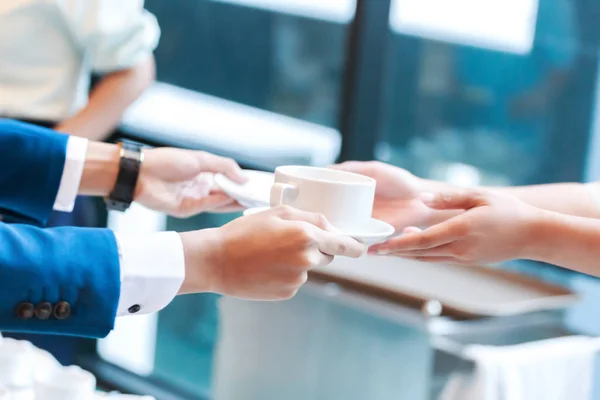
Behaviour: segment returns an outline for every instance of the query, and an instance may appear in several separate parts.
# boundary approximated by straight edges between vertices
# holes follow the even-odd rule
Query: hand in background
[[[364,162],[351,161],[332,166],[333,168],[369,176],[377,181],[374,206],[373,217],[392,224],[398,232],[409,226],[428,226],[437,218],[442,217],[422,202],[419,196],[421,192],[432,189],[427,187],[434,184],[417,177],[405,170],[391,165],[376,161]]]
[[[535,234],[534,225],[541,210],[527,204],[512,196],[491,191],[455,191],[436,194],[426,193],[421,195],[423,202],[435,210],[461,209],[466,211],[446,221],[422,231],[416,228],[407,228],[402,236],[372,247],[369,252],[377,254],[387,254],[420,261],[466,264],[495,263],[523,257]]]
[[[291,298],[306,281],[308,271],[314,267],[327,265],[332,262],[335,256],[359,257],[365,253],[365,246],[353,239],[336,234],[325,218],[317,214],[301,211],[285,206],[279,206],[263,212],[239,218],[219,228],[181,234],[185,254],[186,276],[181,293],[200,292],[212,292],[252,300],[279,300]]]
[[[159,148],[144,151],[144,160],[136,189],[135,200],[146,207],[177,217],[185,218],[203,212],[230,212],[240,209],[236,202],[220,190],[214,188],[213,181],[213,174],[221,173],[236,182],[244,183],[246,179],[237,163],[231,159],[218,156],[206,152],[169,148]]]

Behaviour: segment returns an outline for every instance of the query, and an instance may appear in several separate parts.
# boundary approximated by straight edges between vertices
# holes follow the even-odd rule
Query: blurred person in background
[[[105,140],[118,125],[124,112],[152,82],[155,74],[153,52],[158,42],[160,32],[155,18],[143,9],[143,0],[1,0],[0,5],[0,117],[8,117],[94,140]],[[95,203],[91,198],[79,197],[71,214],[59,209],[55,211],[48,222],[48,226],[99,226],[102,222]],[[61,361],[68,363],[73,351],[73,339],[65,338],[21,336],[50,351]],[[90,93],[91,75],[97,75],[101,78]]]
[[[578,183],[563,183],[515,187],[479,188],[458,188],[442,182],[418,178],[405,170],[379,162],[348,162],[333,167],[366,175],[377,180],[374,216],[393,224],[401,236],[371,247],[370,253],[397,256],[418,261],[462,264],[466,265],[491,264],[516,259],[525,259],[543,262],[595,276],[600,276],[600,182],[584,184]]]

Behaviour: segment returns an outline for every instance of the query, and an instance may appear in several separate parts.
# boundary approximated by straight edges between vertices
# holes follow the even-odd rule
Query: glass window
[[[394,32],[429,39],[522,54],[530,52],[533,44],[538,6],[538,0],[507,0],[502,2],[493,0],[455,0],[451,2],[439,0],[403,0],[391,2],[390,25]]]
[[[355,0],[336,0],[331,2],[290,0],[212,0],[179,1],[146,0],[146,7],[157,16],[163,33],[157,53],[158,80],[237,102],[332,127],[337,125],[345,45],[348,23],[353,17]]]
[[[464,0],[452,3],[453,10],[442,13],[430,13],[435,9],[443,9],[444,1],[394,0],[392,8],[387,75],[386,112],[382,137],[377,150],[379,158],[407,168],[421,176],[451,181],[461,184],[513,185],[567,179],[582,179],[582,163],[585,159],[584,149],[575,144],[586,141],[589,135],[597,71],[589,66],[596,64],[595,40],[589,40],[591,31],[596,29],[586,24],[585,16],[590,3],[567,0],[503,1],[492,0],[475,2]],[[575,145],[565,149],[567,143]]]

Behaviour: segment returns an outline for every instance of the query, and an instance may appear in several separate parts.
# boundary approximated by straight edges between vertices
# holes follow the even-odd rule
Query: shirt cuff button
[[[130,314],[134,314],[140,311],[141,308],[140,305],[136,304],[129,307],[128,311]]]

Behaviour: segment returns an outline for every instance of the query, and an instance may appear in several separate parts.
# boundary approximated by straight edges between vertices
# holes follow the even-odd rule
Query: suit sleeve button
[[[18,318],[24,320],[31,319],[34,315],[35,309],[34,311],[34,306],[32,303],[28,302],[23,302],[19,304],[18,304],[15,310],[15,312]]]
[[[51,317],[52,313],[52,306],[53,305],[48,302],[41,302],[36,305],[35,310],[34,312],[37,319],[42,320],[47,320]]]
[[[59,320],[64,320],[70,317],[71,313],[71,307],[69,303],[65,301],[60,301],[55,305],[54,310],[54,317]]]

